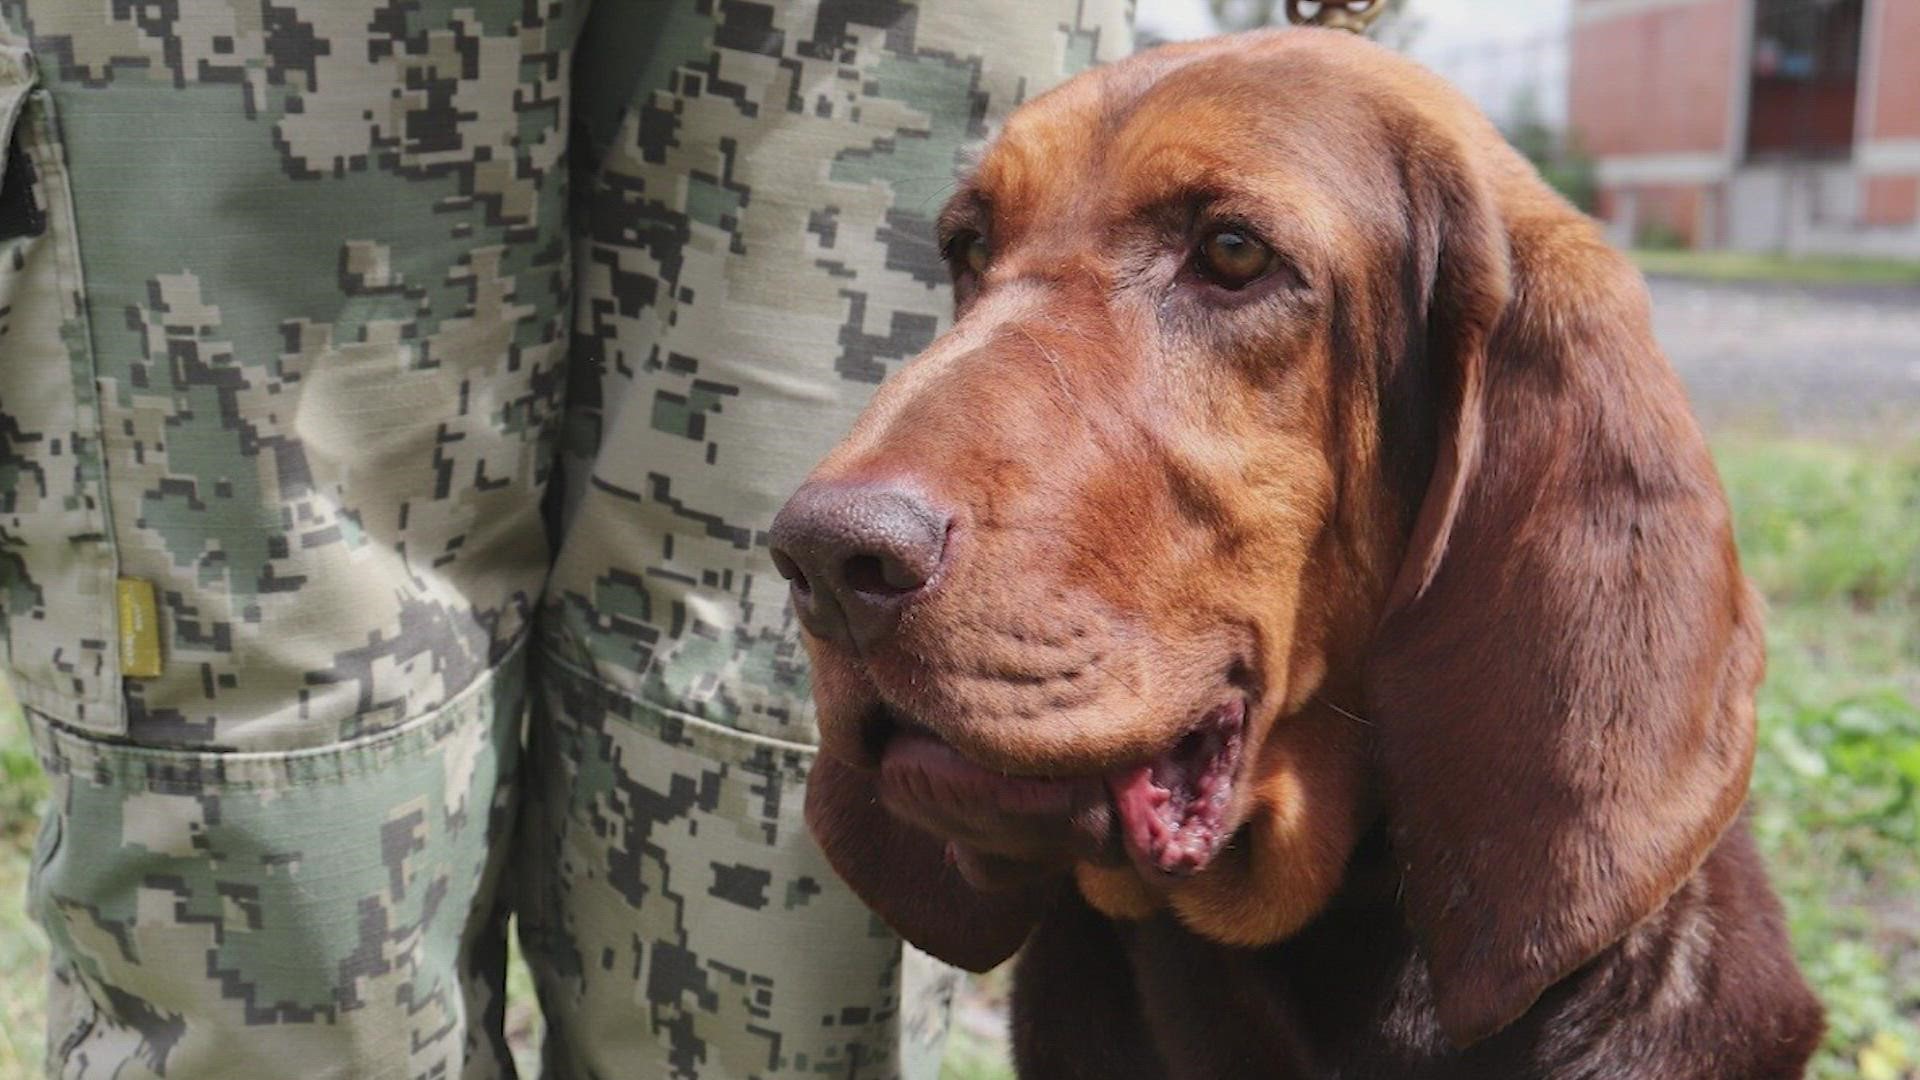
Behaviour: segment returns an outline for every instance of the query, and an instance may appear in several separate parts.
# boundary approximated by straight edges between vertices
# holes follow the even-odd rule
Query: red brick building
[[[1675,240],[1696,246],[1920,254],[1920,0],[1574,0],[1568,107],[1570,124],[1600,168],[1601,212],[1623,240]]]

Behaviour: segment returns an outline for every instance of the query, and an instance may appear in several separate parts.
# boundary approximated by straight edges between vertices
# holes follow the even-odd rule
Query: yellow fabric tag
[[[161,652],[154,591],[151,583],[145,579],[121,578],[116,582],[119,616],[121,667],[123,677],[151,678],[161,675]]]

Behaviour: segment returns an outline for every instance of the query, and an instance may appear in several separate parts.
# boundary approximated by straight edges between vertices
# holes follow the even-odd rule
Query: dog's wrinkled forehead
[[[1399,174],[1378,129],[1386,120],[1380,105],[1409,97],[1375,66],[1346,65],[1342,54],[1290,47],[1284,32],[1226,46],[1216,43],[1157,49],[1075,80],[1025,105],[978,157],[942,214],[943,236],[964,228],[989,233],[996,250],[1031,240],[1090,236],[1088,230],[1111,231],[1156,208],[1173,214],[1204,202],[1224,201],[1279,231],[1295,232],[1306,246],[1333,245],[1383,200],[1389,202]]]

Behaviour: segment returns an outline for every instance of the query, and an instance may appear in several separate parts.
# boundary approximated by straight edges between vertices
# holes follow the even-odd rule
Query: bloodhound
[[[932,954],[979,971],[1020,951],[1012,1018],[1017,1063],[1024,1078],[1796,1078],[1823,1028],[1741,816],[1754,746],[1754,696],[1764,666],[1760,604],[1738,567],[1723,490],[1680,386],[1653,339],[1642,280],[1461,95],[1416,65],[1348,35],[1303,29],[1162,48],[1080,77],[1018,110],[939,218],[957,296],[958,323],[892,379],[775,520],[771,547],[808,634],[822,742],[807,801],[810,825],[837,872],[897,931]]]

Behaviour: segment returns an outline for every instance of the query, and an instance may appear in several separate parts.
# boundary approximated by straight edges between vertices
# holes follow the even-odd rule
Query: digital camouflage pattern
[[[916,980],[903,982],[899,941],[842,885],[804,836],[802,785],[812,756],[805,745],[752,736],[655,710],[591,677],[555,664],[545,681],[515,860],[523,948],[534,964],[549,1030],[546,1073],[555,1077],[874,1077],[935,1075],[957,974],[927,961]]]
[[[513,830],[527,634],[549,550],[539,512],[562,408],[569,308],[566,143],[570,53],[582,13],[570,7],[265,4],[6,3],[8,45],[31,41],[41,83],[23,116],[35,199],[73,204],[38,236],[5,240],[15,265],[61,283],[67,322],[43,328],[61,306],[11,287],[0,402],[8,466],[57,477],[8,508],[7,649],[57,799],[39,846],[30,902],[53,942],[49,1072],[72,1077],[491,1076],[510,1071],[502,1039],[505,901],[496,883]],[[114,576],[151,580],[158,595],[163,665],[156,678],[119,678]],[[34,354],[16,352],[21,319],[37,319]],[[69,517],[42,512],[58,496]]]
[[[6,648],[11,686],[20,702],[98,731],[123,731],[113,597],[115,564],[106,526],[99,423],[86,347],[85,303],[64,157],[44,90],[38,90],[34,57],[17,38],[0,38],[0,134],[13,133],[9,151],[0,162],[0,260],[0,642]]]
[[[545,1069],[551,1076],[933,1076],[954,976],[899,946],[832,877],[799,819],[812,730],[803,655],[762,535],[777,505],[852,419],[877,381],[933,337],[950,305],[929,226],[966,148],[1023,98],[1129,46],[1123,0],[604,1],[590,14],[582,0],[0,0],[0,118],[13,132],[0,218],[0,640],[56,790],[30,897],[55,946],[50,1071],[75,1077],[489,1077],[513,1071],[500,1037],[506,905],[516,904],[551,1026]],[[121,677],[114,578],[154,583],[163,663],[155,677]]]
[[[40,836],[30,900],[53,943],[49,1072],[57,1076],[231,1078],[500,1076],[512,1070],[503,1034],[506,907],[497,883],[507,859],[514,805],[508,778],[519,753],[521,665],[511,664],[415,724],[338,747],[269,755],[157,750],[95,740],[50,723],[35,726],[57,809]]]
[[[323,745],[392,727],[440,706],[484,673],[525,631],[544,576],[547,546],[538,509],[562,407],[569,298],[565,158],[571,46],[581,18],[577,3],[247,5],[213,0],[143,5],[51,1],[6,6],[37,50],[71,166],[91,349],[75,362],[96,390],[108,489],[107,520],[121,575],[154,582],[165,632],[161,675],[125,682],[125,719],[91,724],[45,701],[35,703],[61,721],[155,746],[275,751]]]

